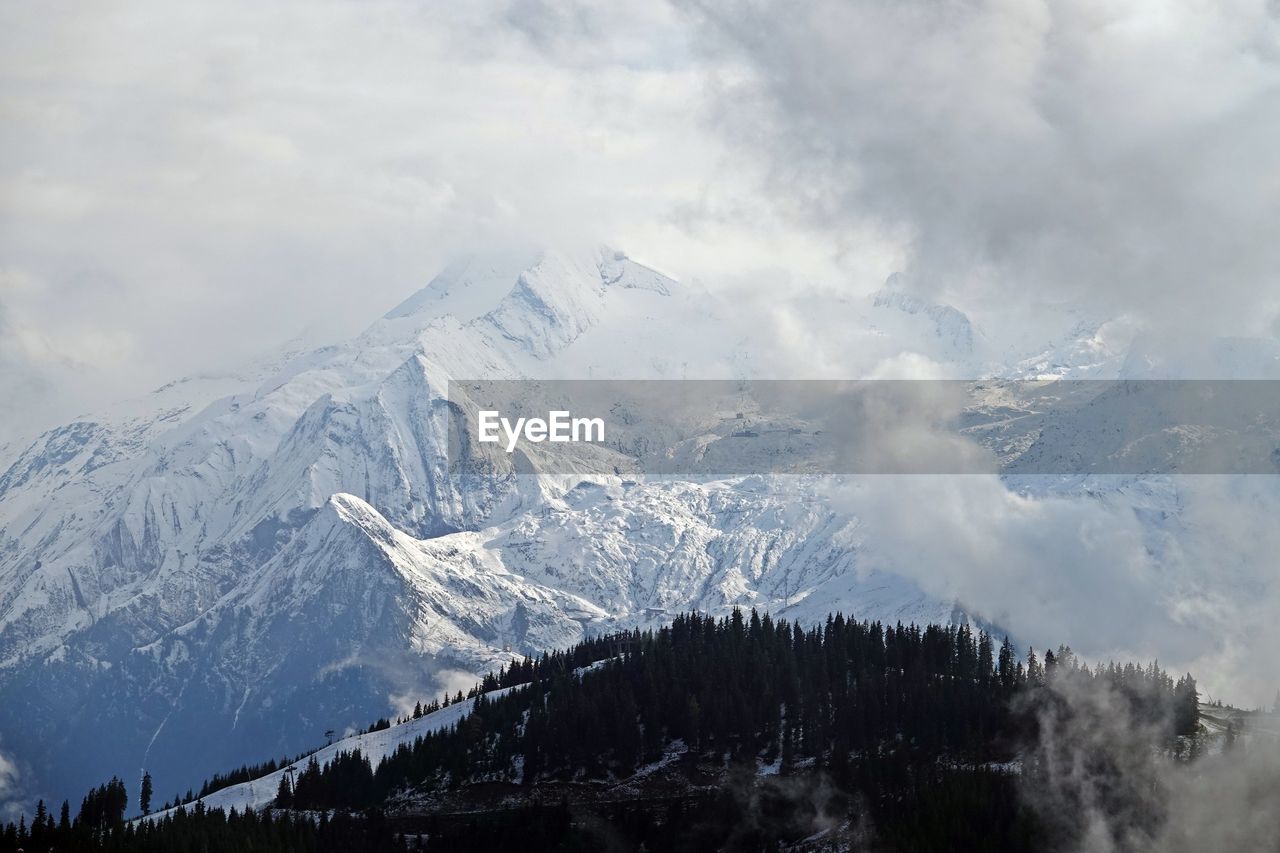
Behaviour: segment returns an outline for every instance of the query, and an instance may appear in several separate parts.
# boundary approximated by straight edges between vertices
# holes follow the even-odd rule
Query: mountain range
[[[618,628],[653,625],[690,608],[718,615],[738,605],[759,607],[802,622],[838,609],[851,618],[924,623],[983,620],[982,603],[931,597],[914,580],[863,566],[859,555],[876,531],[823,497],[821,478],[758,475],[701,481],[621,478],[585,454],[580,476],[542,473],[525,458],[477,448],[466,466],[449,465],[450,379],[773,377],[785,368],[778,324],[749,317],[731,299],[671,279],[609,248],[504,252],[459,261],[349,341],[313,349],[290,347],[233,372],[181,379],[140,398],[58,427],[0,456],[0,753],[15,769],[20,797],[61,799],[115,774],[151,772],[161,793],[186,787],[215,771],[272,754],[291,755],[447,689],[456,690],[504,663]],[[855,374],[909,354],[963,376],[1111,377],[1136,368],[1130,340],[1115,346],[1105,326],[1067,315],[1055,340],[1010,351],[954,307],[934,303],[892,280],[877,294],[836,304],[803,303],[787,309],[841,327],[841,351],[828,359]],[[990,439],[1009,447],[1008,430]]]

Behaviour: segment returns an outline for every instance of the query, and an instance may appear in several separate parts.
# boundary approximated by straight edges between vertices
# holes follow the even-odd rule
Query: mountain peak
[[[874,294],[873,301],[874,308],[895,309],[909,315],[921,315],[932,321],[935,335],[949,343],[958,353],[970,354],[974,349],[974,329],[969,317],[958,309],[950,305],[932,302],[913,292],[904,278],[896,272],[888,277],[883,287]]]
[[[466,323],[490,311],[513,287],[520,274],[537,263],[542,253],[534,251],[510,249],[488,253],[464,255],[451,262],[425,286],[384,315],[384,319],[391,320],[418,315],[433,317],[449,314]]]
[[[328,507],[343,520],[363,525],[378,522],[385,523],[377,512],[370,504],[356,496],[349,493],[340,492],[331,495],[327,502]]]
[[[564,285],[575,277],[563,275],[569,271],[583,272],[593,285],[650,290],[669,295],[673,280],[632,260],[623,252],[604,245],[585,248],[501,249],[489,252],[465,254],[451,262],[425,286],[384,315],[386,321],[412,317],[428,319],[449,315],[464,323],[478,319],[497,309],[505,299],[518,291],[523,280],[536,280]]]

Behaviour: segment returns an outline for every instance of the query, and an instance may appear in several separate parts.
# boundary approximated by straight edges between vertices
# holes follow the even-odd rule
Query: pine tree
[[[153,791],[152,777],[145,769],[141,782],[139,797],[139,806],[142,814],[146,815],[150,813],[150,809]]]
[[[1006,635],[1000,649],[998,659],[998,673],[1001,686],[1006,690],[1012,690],[1015,685],[1016,678],[1015,671],[1016,653],[1010,640]]]
[[[1198,730],[1199,724],[1199,696],[1195,679],[1188,673],[1178,680],[1174,690],[1174,717],[1175,735],[1193,736]]]
[[[1033,647],[1028,649],[1027,662],[1027,681],[1036,686],[1042,684],[1044,672],[1036,655]]]
[[[46,821],[48,817],[47,810],[43,798],[37,802],[36,813],[30,828],[30,839],[33,848],[40,849],[46,842]]]
[[[995,671],[993,645],[990,635],[984,630],[980,632],[979,647],[978,680],[980,685],[984,687],[991,683],[992,676]]]
[[[290,808],[293,804],[293,790],[290,784],[290,773],[282,773],[275,800],[275,808]]]

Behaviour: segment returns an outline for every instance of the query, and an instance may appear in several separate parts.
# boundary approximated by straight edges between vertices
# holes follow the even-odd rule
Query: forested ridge
[[[354,850],[599,849],[604,837],[617,849],[776,849],[814,835],[814,826],[831,826],[875,850],[1042,849],[1068,844],[1079,830],[1069,819],[1048,819],[1025,804],[1021,791],[1054,764],[1056,745],[1040,731],[1076,714],[1066,691],[1107,691],[1113,707],[1157,749],[1178,753],[1194,748],[1199,702],[1191,675],[1175,679],[1154,664],[1086,666],[1068,648],[1023,654],[968,626],[887,626],[834,616],[809,628],[753,612],[736,611],[722,619],[685,614],[663,629],[600,638],[490,674],[477,686],[473,711],[456,724],[403,745],[375,768],[358,752],[343,753],[322,765],[314,759],[280,785],[277,808],[260,814],[206,811],[200,804],[159,820],[126,824],[127,794],[117,779],[87,796],[74,820],[66,804],[57,818],[43,810],[31,823],[5,828],[0,853],[16,850]],[[597,787],[632,779],[640,769],[659,767],[669,779],[701,779],[660,798],[644,793],[593,804],[571,803],[563,786]],[[529,805],[468,818],[439,813],[432,805],[481,785],[506,786]],[[414,715],[430,713],[443,703],[431,702]],[[1138,810],[1132,820],[1159,820]]]

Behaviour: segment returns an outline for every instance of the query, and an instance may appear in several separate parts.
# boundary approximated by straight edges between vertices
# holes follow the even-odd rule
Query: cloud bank
[[[929,593],[944,600],[957,600],[978,615],[1010,632],[1024,651],[1029,644],[1041,650],[1067,643],[1088,660],[1158,659],[1175,668],[1193,671],[1208,694],[1249,708],[1269,704],[1280,681],[1280,665],[1256,650],[1280,647],[1280,572],[1274,560],[1280,540],[1272,522],[1280,508],[1280,486],[1273,477],[1091,478],[1083,498],[1054,495],[1065,478],[1026,477],[1017,491],[995,476],[857,477],[831,481],[830,499],[858,516],[866,550],[861,566],[913,578]],[[1154,520],[1176,506],[1178,515],[1156,524]]]
[[[686,0],[706,54],[736,70],[720,77],[725,96],[716,124],[768,167],[775,195],[797,219],[836,238],[869,222],[905,246],[904,281],[962,306],[1021,307],[1023,322],[1033,322],[1045,303],[1085,304],[1109,315],[1132,313],[1149,324],[1149,334],[1167,348],[1186,336],[1276,335],[1280,296],[1276,282],[1280,253],[1280,132],[1280,6],[1261,0],[1190,4],[1169,0],[1124,4],[1076,0],[905,0],[823,0],[805,3]]]

